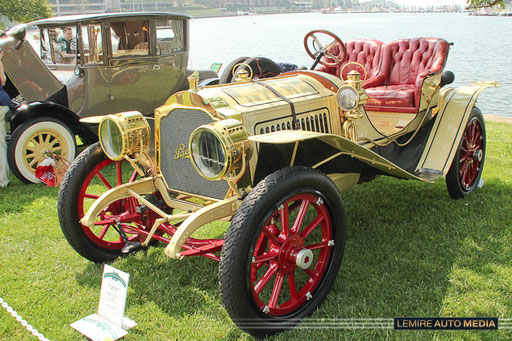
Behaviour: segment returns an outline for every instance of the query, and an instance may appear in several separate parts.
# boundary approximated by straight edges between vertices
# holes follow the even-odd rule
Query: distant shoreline
[[[494,115],[488,114],[484,114],[484,117],[486,121],[488,121],[504,123],[512,124],[512,118],[503,116]]]

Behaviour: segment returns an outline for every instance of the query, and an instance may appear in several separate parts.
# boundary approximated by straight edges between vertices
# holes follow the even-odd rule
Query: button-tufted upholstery
[[[402,112],[417,112],[420,102],[423,82],[427,76],[435,75],[443,71],[448,55],[449,45],[445,40],[437,38],[415,38],[411,39],[403,39],[390,42],[381,46],[379,71],[377,75],[364,84],[370,99],[365,106],[369,110],[388,111],[395,110]]]
[[[362,64],[368,73],[367,80],[366,82],[370,81],[377,73],[379,69],[377,69],[380,58],[380,47],[383,43],[376,40],[353,40],[345,42],[348,56],[344,63],[336,67],[328,67],[320,64],[315,70],[326,72],[340,77],[340,72],[344,65],[349,62],[356,62]],[[335,44],[329,49],[329,53],[338,56],[339,58],[343,58],[343,54],[339,44]],[[353,69],[363,72],[355,66],[348,66],[344,71],[344,76]],[[331,59],[324,56],[324,60],[331,62],[335,62]]]

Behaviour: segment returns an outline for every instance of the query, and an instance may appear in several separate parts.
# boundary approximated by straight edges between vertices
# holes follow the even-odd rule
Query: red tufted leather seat
[[[364,85],[370,98],[366,105],[366,110],[379,111],[389,111],[417,113],[420,104],[423,81],[429,76],[436,75],[443,71],[447,59],[449,48],[448,42],[443,39],[435,38],[414,38],[393,41],[382,45],[380,50],[380,61],[377,75],[366,81]]]
[[[380,58],[380,48],[383,43],[377,40],[354,40],[345,42],[348,56],[346,61],[342,64],[336,67],[328,67],[320,64],[315,70],[326,72],[336,76],[340,77],[340,72],[344,65],[350,62],[356,62],[362,64],[368,73],[367,80],[363,86],[377,75],[378,71],[378,66]],[[341,48],[339,44],[334,44],[329,50],[328,52],[341,58],[343,57]],[[344,76],[351,70],[355,69],[362,73],[356,66],[349,66],[344,71]],[[333,60],[325,57],[323,58],[329,62],[333,62]]]

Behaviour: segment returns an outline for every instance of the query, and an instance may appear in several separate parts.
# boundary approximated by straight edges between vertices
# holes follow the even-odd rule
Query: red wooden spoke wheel
[[[484,120],[482,114],[477,108],[473,108],[458,149],[446,178],[447,188],[452,198],[457,199],[462,198],[477,188],[481,178],[485,158],[486,142],[486,137]]]
[[[231,318],[239,327],[255,336],[269,335],[287,329],[300,322],[302,318],[310,315],[325,299],[336,277],[343,255],[345,236],[345,219],[343,206],[337,189],[330,179],[321,172],[303,167],[292,167],[283,169],[270,174],[255,187],[244,200],[241,206],[234,216],[222,249],[219,273],[220,289],[224,304]]]
[[[332,239],[332,227],[329,213],[321,198],[316,194],[302,193],[290,198],[271,214],[264,226],[256,244],[250,269],[250,281],[255,302],[262,311],[274,315],[283,315],[292,312],[305,302],[320,282],[323,277],[334,243]],[[292,223],[289,218],[292,213],[296,213]],[[314,233],[317,228],[319,233]]]
[[[102,210],[99,220],[93,228],[80,224],[84,232],[92,242],[103,248],[112,249],[121,249],[126,243],[117,232],[113,231],[113,226],[118,222],[131,222],[142,223],[142,216],[135,210],[139,205],[137,201],[133,198],[125,198],[112,203]],[[125,167],[129,167],[127,162],[115,162],[109,159],[105,159],[93,168],[83,183],[80,190],[78,200],[78,216],[81,220],[86,212],[83,205],[88,201],[92,202],[100,197],[99,193],[94,195],[91,191],[91,183],[95,180],[101,184],[100,187],[104,192],[116,186],[123,184],[123,163]],[[137,173],[133,172],[127,182],[131,182],[135,180]],[[142,240],[139,235],[131,235],[128,240],[138,239]],[[124,232],[129,233],[129,231]]]
[[[92,228],[82,225],[80,221],[92,203],[102,194],[111,188],[136,179],[136,175],[126,163],[119,162],[115,163],[106,157],[98,142],[85,150],[78,156],[68,170],[60,189],[58,204],[59,221],[64,235],[70,244],[80,255],[94,262],[107,262],[119,257],[125,242],[115,228],[122,229],[130,241],[143,241],[147,230],[150,229],[156,217],[154,213],[140,209],[139,203],[133,198],[121,199],[105,207]]]
[[[468,190],[474,184],[479,172],[480,166],[483,159],[483,151],[482,147],[483,143],[482,138],[482,129],[477,120],[473,120],[469,124],[463,137],[461,149],[459,151],[459,175],[462,186],[464,190]]]

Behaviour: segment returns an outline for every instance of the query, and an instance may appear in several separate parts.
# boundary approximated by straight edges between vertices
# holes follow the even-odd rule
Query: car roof
[[[30,25],[40,26],[41,25],[61,25],[72,24],[87,21],[103,19],[117,18],[140,17],[146,17],[150,16],[157,17],[176,17],[190,20],[191,16],[184,14],[177,13],[159,12],[124,12],[122,13],[100,13],[96,14],[74,15],[61,16],[42,19],[30,23]]]

